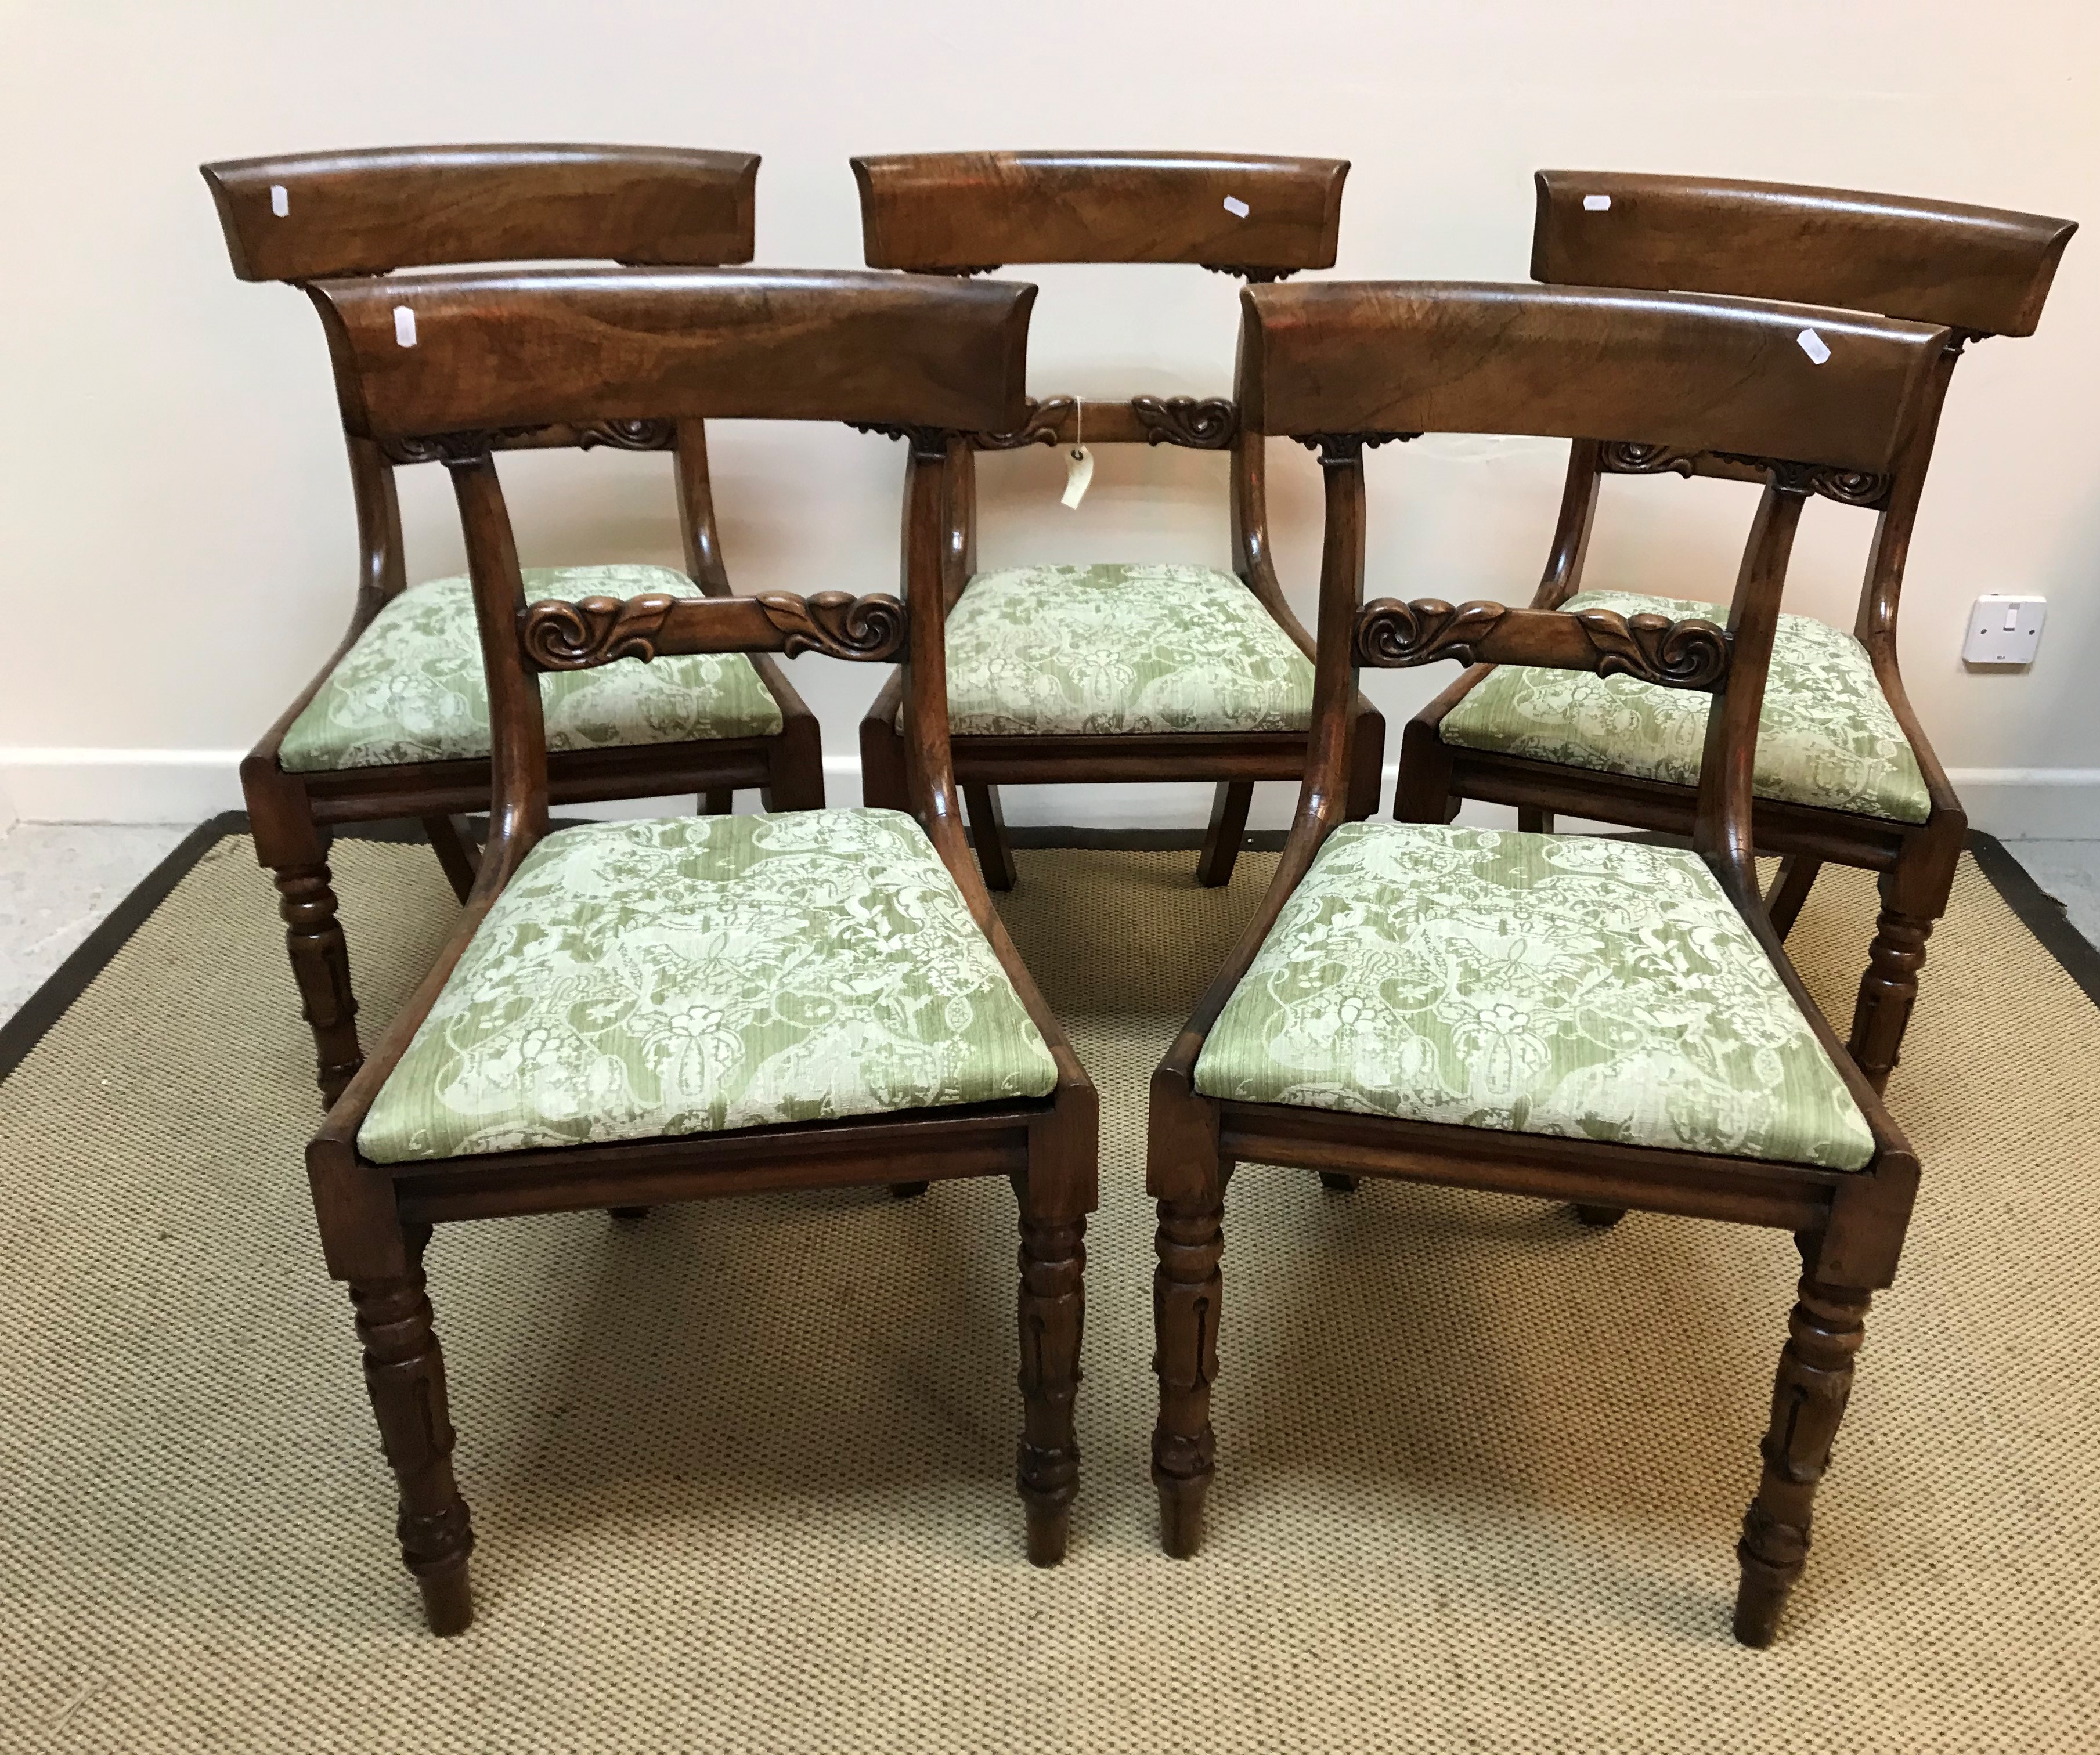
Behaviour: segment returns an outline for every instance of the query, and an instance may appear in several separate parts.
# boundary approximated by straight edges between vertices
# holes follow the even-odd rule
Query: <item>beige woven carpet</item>
[[[634,1229],[592,1212],[441,1231],[430,1265],[479,1550],[479,1624],[459,1642],[426,1638],[392,1547],[390,1488],[362,1392],[346,1301],[323,1276],[300,1166],[311,1095],[266,885],[237,840],[206,858],[0,1092],[0,1747],[10,1750],[1339,1750],[1972,1751],[2100,1748],[2100,1149],[2091,1120],[2100,1017],[1971,867],[1940,934],[1895,1100],[1928,1166],[1903,1280],[1877,1308],[1804,1585],[1776,1649],[1751,1653],[1727,1638],[1735,1539],[1791,1290],[1787,1237],[1643,1215],[1594,1235],[1549,1206],[1386,1184],[1330,1196],[1310,1175],[1250,1166],[1232,1190],[1211,1545],[1193,1563],[1158,1554],[1147,1470],[1149,1248],[1140,1151],[1145,1076],[1273,862],[1251,856],[1229,893],[1193,889],[1191,854],[1022,853],[1014,929],[1104,1091],[1104,1206],[1091,1234],[1082,1489],[1070,1560],[1050,1574],[1026,1567],[1014,1493],[1013,1218],[1003,1184],[743,1198],[661,1211]],[[449,905],[427,849],[347,843],[338,862],[370,1025],[396,1003],[444,928]],[[1798,932],[1800,955],[1825,993],[1848,996],[1871,906],[1864,884],[1829,874]]]

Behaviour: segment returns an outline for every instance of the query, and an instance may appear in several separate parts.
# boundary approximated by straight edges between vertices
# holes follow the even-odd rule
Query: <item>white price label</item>
[[[270,189],[271,206],[273,215],[280,218],[287,217],[289,214],[289,193],[286,186],[274,183]]]
[[[1814,328],[1805,328],[1797,337],[1798,344],[1813,363],[1820,366],[1831,357],[1831,349]]]
[[[1228,196],[1222,200],[1224,209],[1237,218],[1243,218],[1248,216],[1251,209],[1247,203],[1236,196]]]
[[[393,310],[395,337],[399,346],[404,348],[415,346],[417,342],[416,319],[412,309],[406,306],[396,306]]]
[[[1078,509],[1091,483],[1094,470],[1094,460],[1090,449],[1083,445],[1074,445],[1067,452],[1068,479],[1061,501],[1068,509]]]
[[[1604,194],[1591,194],[1584,196],[1582,205],[1585,210],[1595,212],[1608,211],[1612,206],[1612,197]]]

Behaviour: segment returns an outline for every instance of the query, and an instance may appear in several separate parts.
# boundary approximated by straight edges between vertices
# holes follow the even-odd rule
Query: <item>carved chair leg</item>
[[[1010,892],[1017,880],[1008,843],[998,788],[988,784],[969,784],[963,788],[973,841],[987,889]]]
[[[729,815],[734,813],[735,789],[728,787],[711,787],[701,793],[699,797],[699,815]]]
[[[325,862],[276,866],[272,874],[280,896],[280,911],[287,926],[286,944],[306,1018],[315,1043],[318,1083],[325,1107],[333,1105],[356,1073],[362,1061],[355,1021],[358,1006],[352,989],[346,941],[338,919],[338,899],[331,886],[332,871]]]
[[[1028,1559],[1036,1566],[1053,1566],[1063,1559],[1068,1542],[1070,1507],[1077,1488],[1079,1459],[1074,1418],[1084,1311],[1084,1219],[1040,1219],[1028,1211],[1024,1187],[1018,1310],[1021,1363],[1019,1384],[1025,1404],[1024,1431],[1017,1457],[1017,1481],[1026,1512]]]
[[[479,868],[479,852],[466,829],[464,819],[449,816],[433,816],[420,819],[456,897],[463,903],[474,884]]]
[[[471,1624],[473,1612],[466,1564],[474,1542],[468,1508],[457,1491],[450,1462],[455,1436],[448,1420],[443,1361],[426,1292],[421,1255],[430,1233],[425,1225],[408,1231],[408,1272],[402,1278],[352,1282],[351,1288],[368,1395],[379,1426],[384,1453],[397,1479],[400,1497],[398,1530],[404,1562],[418,1581],[430,1630],[442,1636],[461,1633]]]
[[[1358,1189],[1360,1179],[1356,1175],[1341,1172],[1321,1171],[1318,1175],[1323,1188],[1331,1192],[1344,1193],[1354,1193]]]
[[[1790,1338],[1782,1353],[1775,1385],[1770,1426],[1762,1443],[1764,1466],[1760,1485],[1746,1515],[1738,1550],[1742,1576],[1733,1621],[1736,1638],[1748,1646],[1771,1645],[1788,1596],[1803,1571],[1810,1543],[1812,1498],[1830,1461],[1832,1444],[1849,1396],[1869,1301],[1868,1292],[1824,1285],[1804,1276],[1790,1319]]]
[[[1538,806],[1519,805],[1518,809],[1518,826],[1520,832],[1550,834],[1555,832],[1555,813]]]
[[[1159,1384],[1159,1409],[1153,1442],[1152,1475],[1159,1495],[1162,1545],[1175,1558],[1192,1558],[1202,1543],[1204,1501],[1215,1472],[1215,1437],[1209,1418],[1211,1394],[1217,1369],[1216,1341],[1221,1289],[1222,1197],[1220,1193],[1190,1200],[1162,1200],[1158,1203],[1154,1290],[1155,1352],[1154,1366]]]
[[[606,1210],[615,1220],[628,1224],[637,1224],[645,1219],[651,1215],[651,1208],[647,1206],[622,1206],[610,1207]]]
[[[1577,1220],[1586,1227],[1595,1228],[1608,1228],[1614,1226],[1626,1216],[1626,1208],[1574,1203],[1570,1209]]]
[[[1784,858],[1772,887],[1765,899],[1767,911],[1775,932],[1783,940],[1792,929],[1822,866],[1822,862],[1798,854]]]
[[[893,1199],[902,1200],[914,1198],[925,1193],[929,1185],[927,1180],[893,1182],[889,1186],[890,1193]]]
[[[1222,887],[1229,882],[1245,833],[1253,796],[1252,782],[1219,782],[1197,871],[1197,882],[1205,887]]]
[[[1877,1091],[1883,1091],[1899,1056],[1899,1048],[1917,997],[1919,971],[1926,959],[1926,943],[1935,922],[1931,917],[1899,911],[1885,906],[1878,915],[1877,933],[1870,949],[1868,966],[1860,982],[1848,1050],[1864,1075]]]

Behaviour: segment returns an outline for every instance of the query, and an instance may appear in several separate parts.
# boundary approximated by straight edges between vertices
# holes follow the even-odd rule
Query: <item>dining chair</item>
[[[1886,470],[1826,474],[1814,483],[1818,496],[1877,516],[1856,621],[1850,635],[1808,615],[1782,615],[1776,637],[1754,787],[1756,844],[1783,860],[1767,903],[1774,927],[1786,935],[1825,861],[1877,872],[1882,903],[1851,1026],[1848,1052],[1877,1091],[1886,1089],[1913,1006],[1929,933],[1946,908],[1966,831],[1966,816],[1908,700],[1898,663],[1899,590],[1943,399],[1963,348],[1988,336],[2032,334],[2074,224],[2060,219],[1907,197],[1681,176],[1549,170],[1538,172],[1532,275],[1538,282],[1718,293],[1868,311],[1947,326],[1949,337],[1917,443]],[[1692,828],[1706,703],[1633,677],[1482,665],[1470,668],[1405,726],[1395,814],[1411,822],[1448,822],[1467,798],[1516,805],[1523,829],[1551,829],[1555,812],[1679,835]],[[1696,616],[1710,605],[1586,584],[1584,568],[1604,475],[1661,474],[1757,481],[1759,470],[1710,451],[1586,439],[1572,446],[1558,525],[1533,606]]]
[[[1203,885],[1227,884],[1244,835],[1255,780],[1299,778],[1306,760],[1313,643],[1285,601],[1270,556],[1261,440],[1245,432],[1233,399],[1140,394],[1125,401],[1046,395],[1011,430],[975,435],[973,451],[1015,451],[1031,445],[1169,444],[1228,456],[1232,571],[1192,563],[977,567],[975,456],[964,456],[951,518],[947,578],[951,723],[956,769],[988,884],[1003,891],[1015,883],[999,788],[1012,783],[1215,781],[1214,803],[1197,872]],[[854,158],[868,267],[968,276],[1008,263],[1184,263],[1257,284],[1335,262],[1345,161],[1180,152],[1016,152],[912,154]],[[877,695],[860,729],[864,796],[893,804],[904,795],[898,681]],[[1379,802],[1385,725],[1379,712],[1358,699],[1351,813],[1367,816]]]
[[[1273,884],[1152,1079],[1147,1185],[1158,1203],[1154,1473],[1168,1552],[1193,1554],[1215,1457],[1209,1402],[1219,1367],[1222,1197],[1233,1166],[1251,1161],[1700,1216],[1793,1231],[1804,1268],[1775,1391],[1762,1480],[1744,1526],[1735,1631],[1747,1643],[1767,1643],[1808,1548],[1810,1507],[1847,1393],[1870,1293],[1892,1282],[1919,1174],[1913,1153],[1803,989],[1763,911],[1751,841],[1751,768],[1784,577],[1801,508],[1825,476],[1888,473],[1928,430],[1947,329],[1780,303],[1584,288],[1330,282],[1243,293],[1242,407],[1251,431],[1295,438],[1319,451],[1326,496],[1312,761]],[[1723,453],[1766,479],[1726,620],[1388,598],[1363,606],[1365,450],[1427,431],[1525,434]],[[1691,849],[1613,839],[1343,819],[1356,668],[1413,666],[1442,658],[1621,676],[1711,695]],[[1812,329],[1826,353],[1819,364],[1797,339]]]
[[[431,1227],[446,1222],[748,1193],[995,1175],[1012,1180],[1021,1209],[1019,1476],[1031,1561],[1054,1564],[1064,1553],[1079,1461],[1072,1420],[1082,1318],[1084,1219],[1096,1204],[1096,1096],[993,910],[967,849],[948,755],[941,602],[944,505],[964,434],[1021,419],[1030,285],[928,282],[862,271],[523,270],[315,284],[353,436],[384,456],[438,458],[450,473],[464,530],[492,713],[492,827],[473,888],[435,965],[328,1114],[307,1159],[328,1271],[348,1284],[382,1442],[400,1486],[400,1544],[435,1632],[466,1626],[470,1523],[453,1476],[443,1373],[422,1267]],[[496,434],[575,445],[599,423],[750,418],[845,421],[902,432],[910,446],[904,514],[904,596],[640,594],[531,603],[497,477]],[[550,832],[543,677],[696,654],[812,651],[863,662],[902,661],[911,810],[783,811],[580,825]],[[402,309],[415,313],[417,347],[396,342]]]
[[[488,705],[465,576],[407,584],[395,470],[431,460],[401,447],[387,455],[355,433],[346,385],[338,378],[360,550],[351,620],[336,649],[240,765],[256,855],[276,880],[294,980],[314,1038],[323,1102],[338,1097],[360,1064],[355,997],[328,854],[338,825],[399,818],[420,819],[457,895],[469,893],[479,853],[458,815],[487,809],[491,786]],[[464,263],[601,259],[636,264],[711,266],[751,259],[757,156],[673,148],[554,144],[388,148],[225,161],[201,167],[215,199],[236,276],[309,287],[319,280]],[[819,725],[770,659],[732,652],[546,679],[549,793],[558,805],[694,792],[709,811],[728,812],[736,789],[754,787],[783,809],[823,805]],[[673,454],[685,569],[618,564],[535,570],[540,593],[727,593],[702,422],[621,418],[562,434],[493,433],[493,448],[536,448],[554,443]],[[422,345],[412,328],[395,338],[403,351]]]

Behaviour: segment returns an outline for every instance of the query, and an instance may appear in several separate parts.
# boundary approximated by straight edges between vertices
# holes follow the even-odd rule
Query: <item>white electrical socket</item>
[[[1963,661],[1973,664],[2024,666],[2034,661],[2045,620],[2046,598],[2033,594],[1986,593],[1977,597],[1969,620],[1962,652]]]

